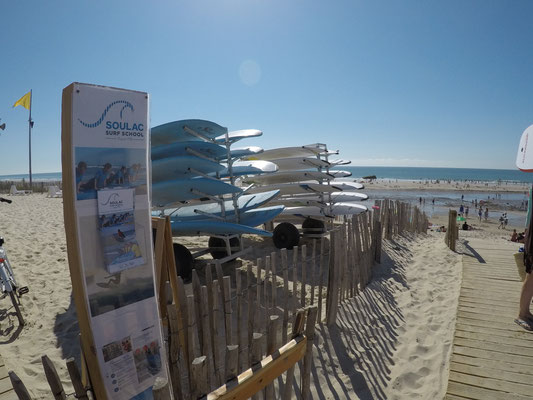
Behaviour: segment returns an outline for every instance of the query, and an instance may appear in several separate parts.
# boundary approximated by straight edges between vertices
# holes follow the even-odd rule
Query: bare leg
[[[531,273],[527,273],[524,283],[522,287],[520,299],[520,303],[519,318],[524,319],[533,319],[533,315],[530,311],[530,304],[533,297],[533,277]]]

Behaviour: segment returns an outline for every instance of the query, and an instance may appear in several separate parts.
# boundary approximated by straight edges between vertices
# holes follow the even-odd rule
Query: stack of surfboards
[[[262,160],[253,160],[240,162],[235,160],[242,157],[256,155],[262,152],[261,148],[254,146],[235,149],[231,149],[232,144],[242,139],[260,136],[263,132],[253,129],[230,132],[225,128],[213,122],[202,120],[180,120],[160,125],[151,129],[152,159],[152,196],[153,216],[170,215],[172,230],[174,235],[204,234],[219,235],[242,234],[246,233],[271,236],[270,232],[254,228],[273,219],[283,211],[284,205],[260,207],[279,195],[280,191],[275,189],[243,194],[242,189],[234,185],[235,177],[243,175],[251,176],[278,172],[278,168],[274,163]]]
[[[308,217],[321,219],[334,217],[338,215],[349,215],[356,214],[366,211],[367,207],[358,202],[368,199],[368,195],[358,192],[364,186],[354,182],[337,181],[336,178],[345,178],[351,175],[350,171],[334,170],[330,168],[351,163],[341,159],[330,160],[328,157],[339,152],[328,151],[326,146],[321,143],[297,147],[289,147],[272,149],[256,154],[245,156],[245,160],[259,160],[272,162],[278,166],[279,171],[270,174],[245,177],[243,182],[256,185],[247,191],[251,193],[269,190],[280,190],[281,196],[272,201],[277,204],[282,204],[286,206],[282,214],[286,216]]]

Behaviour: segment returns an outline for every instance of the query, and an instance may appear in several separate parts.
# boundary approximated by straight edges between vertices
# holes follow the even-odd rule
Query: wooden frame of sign
[[[71,184],[67,185],[63,184],[63,205],[65,229],[67,244],[67,251],[72,284],[72,293],[76,309],[81,337],[81,350],[84,356],[94,394],[98,400],[108,399],[98,363],[92,330],[90,326],[88,310],[86,306],[86,293],[80,272],[82,264],[78,241],[76,212],[73,206],[76,194],[76,188]],[[74,178],[72,168],[67,167],[74,164],[72,151],[63,151],[72,147],[72,100],[74,88],[74,83],[63,89],[62,102],[62,128],[62,176],[63,182],[72,182]]]

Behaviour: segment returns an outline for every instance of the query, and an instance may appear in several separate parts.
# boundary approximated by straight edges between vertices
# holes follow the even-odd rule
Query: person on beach
[[[481,223],[482,219],[482,217],[483,211],[482,213],[482,208],[480,207],[478,211],[479,220]]]
[[[500,225],[499,223],[498,229],[504,229],[504,215],[502,214],[499,219]]]
[[[530,275],[533,268],[533,225],[530,220],[529,226],[526,231],[524,249],[524,264],[526,271],[526,276],[521,291],[520,297],[518,318],[513,321],[527,331],[533,331],[533,315],[530,310],[530,305],[533,298],[533,277]]]
[[[110,178],[111,174],[112,165],[110,163],[106,163],[100,171],[99,169],[95,176],[94,189],[96,190],[104,188],[107,186],[109,178]]]
[[[512,232],[511,239],[509,239],[513,242],[517,242],[518,238],[518,232],[517,234],[516,229],[513,229],[513,234]]]
[[[485,221],[488,221],[489,212],[488,207],[485,209],[484,216]]]
[[[469,206],[466,206],[465,211],[465,217],[468,218],[469,210]]]
[[[464,211],[464,207],[461,203],[461,205],[459,209],[459,216],[463,216]]]

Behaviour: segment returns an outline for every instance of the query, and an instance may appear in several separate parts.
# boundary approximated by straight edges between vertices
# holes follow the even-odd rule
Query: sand
[[[444,233],[433,230],[426,236],[403,236],[384,244],[383,263],[375,268],[373,280],[362,295],[342,305],[336,327],[318,326],[312,378],[312,397],[326,399],[414,399],[441,398],[446,389],[449,362],[461,272],[460,254],[452,252],[444,246]],[[72,301],[62,211],[62,199],[34,193],[27,196],[14,196],[12,205],[1,203],[2,221],[0,232],[6,239],[5,247],[20,283],[29,286],[30,292],[22,298],[23,312],[28,325],[20,329],[8,298],[2,299],[0,305],[0,352],[7,366],[18,374],[36,399],[50,399],[50,393],[39,359],[46,353],[55,364],[68,394],[72,393],[64,360],[70,357],[79,358],[78,326]],[[468,221],[477,229],[459,234],[464,241],[473,236],[492,241],[509,240],[511,226],[504,231],[498,229],[496,221],[480,222],[472,218]],[[268,240],[248,238],[246,243],[255,245],[253,251],[247,258],[254,259],[275,250]],[[181,238],[180,242],[188,246],[205,244],[205,238]],[[436,217],[430,221],[438,226],[446,223],[448,217]]]

